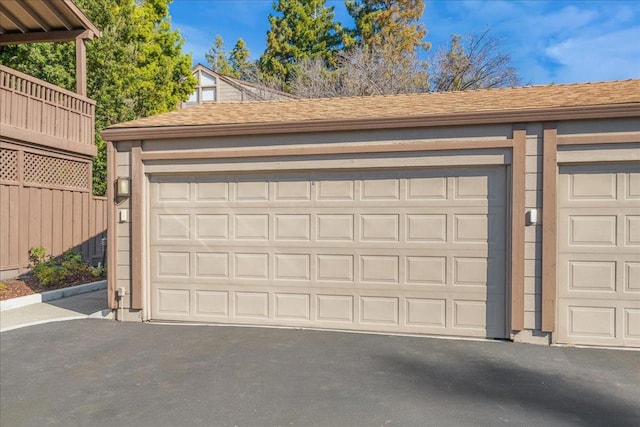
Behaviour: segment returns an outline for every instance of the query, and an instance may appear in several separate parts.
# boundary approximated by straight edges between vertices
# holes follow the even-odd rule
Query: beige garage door
[[[492,168],[341,173],[169,176],[152,176],[150,185],[149,230],[151,319],[295,326],[375,331],[505,337],[505,167]]]
[[[559,181],[559,223],[558,332],[557,341],[564,343],[592,345],[640,346],[640,165],[610,165],[561,167]]]

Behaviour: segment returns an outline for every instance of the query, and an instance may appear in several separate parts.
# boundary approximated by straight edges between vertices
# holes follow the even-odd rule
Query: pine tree
[[[254,62],[250,61],[250,53],[243,39],[239,38],[234,47],[231,51],[229,57],[229,61],[230,65],[233,70],[233,76],[240,79],[247,80],[255,80],[257,77]]]
[[[411,56],[423,50],[429,49],[430,44],[424,41],[427,31],[423,24],[419,22],[423,14],[425,6],[424,0],[346,0],[345,2],[348,12],[355,21],[355,29],[349,32],[349,37],[346,42],[349,47],[358,44],[378,49],[383,46],[392,46],[393,54],[398,57]]]
[[[234,76],[234,70],[226,54],[223,38],[219,35],[216,35],[215,40],[213,44],[205,55],[205,58],[209,64],[212,70],[223,75]]]
[[[269,15],[270,29],[267,34],[267,47],[259,61],[259,67],[265,78],[279,80],[287,83],[291,78],[296,62],[306,59],[313,59],[320,58],[329,66],[336,64],[336,54],[342,45],[342,30],[340,25],[334,22],[334,8],[325,6],[326,0],[278,0],[272,4],[274,10],[279,15]]]

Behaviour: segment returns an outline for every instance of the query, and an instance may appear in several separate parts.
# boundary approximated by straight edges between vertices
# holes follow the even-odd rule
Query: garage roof
[[[101,33],[79,8],[70,0],[3,0],[0,4],[0,45],[40,42],[73,40],[77,38],[88,39],[99,37]]]
[[[640,79],[632,80],[590,83],[523,87],[452,92],[362,97],[287,100],[263,102],[225,103],[211,103],[114,125],[104,132],[105,139],[120,140],[141,137],[167,138],[174,137],[172,130],[186,132],[177,136],[202,136],[223,131],[227,134],[335,130],[393,127],[410,127],[491,123],[522,122],[537,120],[559,120],[577,118],[640,116]]]

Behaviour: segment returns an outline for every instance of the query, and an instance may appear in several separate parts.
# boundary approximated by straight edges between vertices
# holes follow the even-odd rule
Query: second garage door
[[[505,337],[505,279],[506,175],[504,166],[487,168],[395,170],[343,173],[266,174],[173,176],[153,175],[150,180],[149,267],[151,319],[292,326],[392,332]]]
[[[570,344],[601,345],[640,347],[640,164],[606,164],[566,166],[560,167],[558,201],[559,212],[558,305],[558,342]]]

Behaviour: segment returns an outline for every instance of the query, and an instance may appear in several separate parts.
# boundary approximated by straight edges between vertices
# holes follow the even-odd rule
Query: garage
[[[558,203],[559,246],[558,255],[558,342],[569,344],[617,346],[640,346],[640,163],[603,163],[597,164],[562,166],[559,170]]]
[[[640,347],[640,80],[385,96],[232,103],[209,103],[115,125],[102,132],[108,148],[109,213],[108,246],[108,302],[120,320],[327,329],[366,332],[506,339],[537,344]]]
[[[505,278],[506,171],[504,167],[395,169],[352,172],[281,173],[224,175],[152,176],[150,180],[149,232],[151,320],[169,320],[313,327],[339,329],[476,336],[502,338],[506,337]]]

